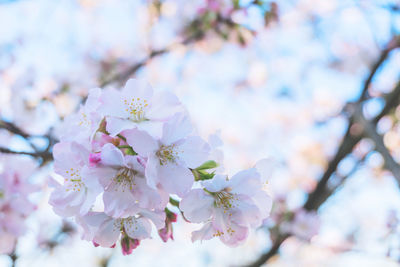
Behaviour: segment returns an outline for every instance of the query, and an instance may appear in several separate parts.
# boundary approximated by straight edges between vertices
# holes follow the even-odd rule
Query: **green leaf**
[[[218,167],[218,165],[215,161],[211,160],[209,161],[208,161],[204,163],[200,166],[195,169],[196,170],[203,170],[212,169]]]

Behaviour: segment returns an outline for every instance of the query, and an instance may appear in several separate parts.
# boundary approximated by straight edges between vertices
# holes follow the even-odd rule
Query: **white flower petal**
[[[182,196],[191,189],[194,182],[194,178],[192,173],[188,168],[178,165],[174,163],[166,163],[166,164],[158,166],[158,174],[162,188],[167,192],[173,194],[177,194],[178,196]]]
[[[167,122],[164,124],[162,134],[161,142],[166,145],[170,145],[182,139],[187,137],[188,135],[192,133],[193,129],[189,119],[187,115],[183,113],[179,113],[174,116]]]
[[[202,184],[208,191],[213,192],[218,192],[224,189],[229,186],[229,181],[225,175],[221,175],[217,174],[212,179],[204,181],[202,181]]]
[[[93,241],[103,247],[110,247],[114,245],[118,239],[120,235],[119,219],[116,220],[111,218],[106,219],[101,225],[94,238]]]
[[[103,194],[104,208],[104,212],[108,215],[113,217],[124,218],[131,216],[137,212],[139,208],[138,204],[136,202],[137,200],[128,188],[126,188],[122,185],[112,182]]]
[[[127,119],[124,119],[116,117],[106,117],[106,129],[109,134],[114,137],[115,136],[119,134],[125,130],[137,128],[137,123]]]
[[[159,179],[157,171],[159,171],[157,169],[159,165],[159,159],[154,155],[150,155],[147,161],[145,170],[145,174],[147,183],[149,186],[150,187],[154,189],[157,189],[157,185],[159,184]]]
[[[143,240],[141,239],[149,238],[151,235],[151,230],[152,228],[149,220],[145,218],[141,217],[136,219],[131,217],[130,218],[124,219],[124,227],[125,231],[130,238],[136,239]]]
[[[204,225],[201,229],[200,229],[196,231],[192,232],[192,236],[191,238],[192,242],[194,242],[198,240],[202,241],[203,240],[209,240],[214,237],[215,232],[216,232],[214,228],[212,227],[212,223],[210,222],[205,224]]]
[[[82,181],[90,188],[97,188],[97,183],[101,184],[104,188],[108,186],[116,175],[118,170],[110,167],[104,166],[106,167],[99,166],[98,166],[91,168],[87,167],[83,168],[81,173]]]
[[[229,185],[228,185],[231,189],[232,194],[233,193],[242,194],[246,195],[251,196],[255,194],[261,189],[262,189],[262,184],[260,179],[260,175],[255,168],[251,168],[251,169],[244,170],[239,172],[232,177],[229,181]]]
[[[183,110],[182,106],[178,99],[173,93],[166,91],[160,91],[162,92],[157,92],[154,96],[152,100],[152,104],[147,114],[146,115],[148,119],[153,120],[165,120],[171,117],[172,116],[176,113]]]
[[[121,92],[123,98],[129,101],[133,99],[146,100],[149,103],[153,96],[153,90],[150,84],[148,84],[145,80],[135,79],[129,79],[126,83],[124,87]]]
[[[104,165],[113,166],[117,167],[124,166],[124,156],[122,152],[116,147],[113,144],[109,143],[105,145],[104,145],[101,152],[101,164]]]
[[[165,223],[166,217],[165,212],[159,211],[153,211],[147,210],[143,209],[145,210],[140,211],[140,215],[141,215],[151,220],[155,226],[156,226],[157,230],[161,229],[165,227]]]
[[[179,158],[183,160],[185,162],[186,166],[190,168],[194,168],[198,167],[206,161],[207,161],[210,150],[210,148],[208,144],[198,136],[191,136],[187,138],[186,138],[183,144],[179,146],[180,153]]]
[[[145,132],[137,129],[132,129],[134,130],[128,130],[124,132],[124,136],[125,136],[128,144],[132,147],[135,152],[142,156],[146,156],[146,157],[151,153],[156,153],[154,152],[158,149],[158,145],[157,142],[152,136]]]
[[[129,114],[125,109],[123,105],[123,99],[120,91],[118,91],[114,89],[107,89],[102,92],[102,94],[100,98],[101,106],[100,104],[99,111],[105,116],[111,116],[121,118],[126,118],[130,115]]]
[[[213,209],[214,199],[213,197],[209,195],[201,189],[193,189],[188,193],[184,196],[179,205],[180,208],[184,214],[185,218],[194,223],[198,223],[203,222],[207,220],[211,217]]]

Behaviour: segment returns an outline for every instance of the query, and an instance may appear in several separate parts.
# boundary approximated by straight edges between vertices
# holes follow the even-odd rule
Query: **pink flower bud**
[[[91,153],[89,156],[89,161],[91,166],[95,166],[100,162],[101,158],[101,157],[100,153]]]
[[[169,221],[174,222],[178,221],[177,220],[177,214],[172,212],[167,215],[169,220]]]
[[[173,235],[173,230],[172,223],[177,221],[177,214],[173,212],[169,211],[167,212],[166,221],[166,226],[158,231],[160,238],[165,242],[169,241],[167,240],[169,239],[174,240]]]
[[[122,251],[123,255],[130,255],[134,249],[135,249],[139,246],[140,242],[140,240],[136,239],[132,239],[127,236],[125,236],[125,237],[121,239],[121,243]]]
[[[174,240],[173,236],[173,232],[172,223],[168,223],[165,228],[160,229],[158,232],[161,239],[165,242],[169,241],[167,240],[169,239]]]

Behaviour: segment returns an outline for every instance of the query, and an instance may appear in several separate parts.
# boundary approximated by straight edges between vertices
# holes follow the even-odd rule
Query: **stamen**
[[[141,122],[146,120],[145,116],[145,112],[148,107],[147,99],[146,101],[145,99],[141,100],[140,98],[133,98],[130,100],[126,99],[124,100],[125,110],[126,111],[130,114],[130,119],[135,122]]]
[[[113,227],[115,231],[123,231],[123,219],[116,219],[113,223]]]
[[[136,185],[134,181],[135,176],[137,175],[137,171],[134,170],[129,168],[121,168],[113,179],[122,189],[122,192],[125,192],[126,189],[132,190],[134,185]],[[117,191],[117,187],[115,190]]]
[[[175,145],[175,144],[169,146],[161,145],[160,149],[156,152],[156,154],[160,161],[160,164],[163,165],[169,162],[170,162],[174,163],[176,160],[179,154],[179,152],[184,152],[182,151],[178,151]]]
[[[89,126],[91,125],[91,121],[89,119],[88,121],[87,115],[83,112],[81,112],[81,119],[79,123],[77,124],[80,126]]]
[[[138,220],[134,217],[133,216],[126,218],[122,218],[116,219],[113,223],[113,227],[115,231],[125,232],[128,231],[134,231],[138,230],[137,221]]]
[[[235,201],[239,200],[238,199],[238,197],[236,195],[229,192],[231,190],[228,188],[224,190],[213,194],[215,201],[214,203],[216,207],[221,208],[223,209],[224,213],[228,213],[229,211],[229,216],[232,216],[231,209],[235,207]]]
[[[71,190],[74,191],[81,191],[81,188],[84,188],[85,186],[82,180],[79,169],[70,168],[69,170],[66,170],[67,177],[70,176],[68,177],[70,178],[65,178],[65,183],[67,183],[68,184],[66,190],[67,192]]]
[[[217,230],[217,232],[213,234],[213,237],[219,237],[224,235],[225,233],[222,231]],[[227,235],[228,233],[231,237],[235,232],[236,231],[231,228],[231,227],[228,227],[227,231]]]
[[[129,218],[123,219],[125,228],[126,231],[133,232],[138,230],[137,221],[135,217],[127,217]]]

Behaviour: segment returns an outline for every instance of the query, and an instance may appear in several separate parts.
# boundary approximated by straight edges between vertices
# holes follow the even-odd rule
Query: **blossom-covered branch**
[[[215,0],[206,0],[206,6],[199,11],[196,17],[185,26],[183,30],[183,36],[182,41],[168,46],[162,49],[151,50],[147,56],[142,60],[133,64],[125,70],[120,73],[112,75],[108,74],[100,82],[100,87],[104,87],[112,83],[116,82],[122,85],[128,78],[133,76],[138,70],[150,62],[154,58],[170,52],[176,47],[180,45],[189,45],[202,40],[211,32],[215,32],[222,38],[226,40],[233,32],[237,33],[238,42],[242,45],[246,45],[247,41],[245,32],[255,35],[255,32],[247,27],[236,22],[232,19],[232,15],[236,12],[241,10],[245,12],[249,8],[254,6],[259,8],[264,14],[266,27],[270,23],[278,20],[278,8],[276,2],[268,3],[256,0],[250,2],[244,6],[240,6],[239,1],[232,1],[231,5],[227,5]],[[163,3],[157,3],[161,5]]]

